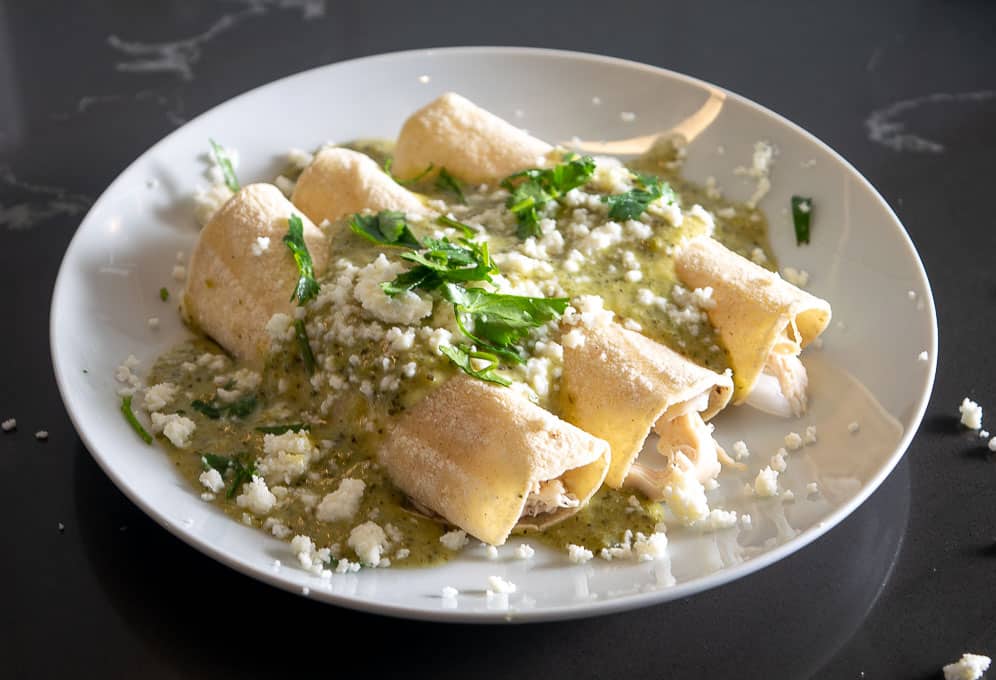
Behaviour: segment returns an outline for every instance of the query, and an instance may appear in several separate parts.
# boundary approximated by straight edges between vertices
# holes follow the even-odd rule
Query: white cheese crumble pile
[[[0,423],[0,429],[5,432],[10,432],[16,429],[17,423],[16,419],[13,418],[9,418]]]
[[[943,667],[943,671],[945,680],[979,680],[991,665],[991,658],[987,656],[969,653],[964,653],[958,661],[948,664]]]
[[[569,559],[572,563],[579,564],[585,563],[593,559],[594,553],[590,550],[575,544],[569,544],[567,550]]]
[[[778,494],[778,472],[769,466],[767,466],[759,472],[754,482],[753,488],[754,492],[757,496],[762,498],[774,496]]]
[[[534,556],[535,552],[534,548],[527,544],[523,544],[516,547],[515,553],[516,557],[521,560],[526,560],[530,559]]]
[[[511,594],[517,592],[517,585],[498,576],[490,576],[488,579],[488,587],[487,592],[490,594]]]
[[[979,404],[965,397],[959,407],[960,419],[961,424],[970,429],[975,430],[981,429],[982,425],[983,410]]]
[[[339,487],[334,491],[326,495],[316,509],[316,518],[324,522],[334,522],[352,519],[358,511],[365,489],[365,483],[361,480],[350,478],[345,478],[340,483]]]

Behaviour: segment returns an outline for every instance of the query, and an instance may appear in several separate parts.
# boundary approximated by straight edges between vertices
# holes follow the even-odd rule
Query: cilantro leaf
[[[198,399],[191,402],[191,407],[195,410],[201,413],[210,419],[215,420],[219,419],[222,415],[222,409],[212,404]]]
[[[498,367],[499,358],[491,353],[468,349],[463,346],[440,345],[439,350],[467,374],[484,381],[507,386],[512,382],[495,372]],[[482,369],[474,368],[472,361],[474,359],[491,362]]]
[[[468,238],[472,238],[476,235],[476,231],[468,225],[446,215],[441,215],[437,218],[436,223],[441,226],[445,226],[457,229],[463,232],[464,237]]]
[[[676,195],[668,183],[651,175],[640,173],[634,173],[637,187],[621,194],[602,197],[602,201],[609,204],[609,217],[615,220],[638,219],[652,202],[663,197],[670,203],[676,201]]]
[[[399,179],[392,174],[391,169],[393,162],[393,158],[390,157],[385,160],[383,167],[384,172],[393,180],[400,185],[410,185],[418,182],[431,172],[434,170],[434,164],[430,163],[427,168],[414,177],[406,180]]]
[[[214,161],[218,165],[222,172],[225,184],[233,192],[238,192],[241,188],[231,161],[228,157],[223,147],[212,139],[208,139],[210,144]]]
[[[461,239],[456,243],[450,241],[446,238],[440,239],[426,238],[423,252],[412,251],[401,254],[401,258],[415,264],[413,268],[398,275],[393,281],[381,283],[381,289],[391,297],[418,288],[429,292],[448,282],[491,281],[492,275],[499,271],[490,256],[487,244]]]
[[[232,463],[232,459],[228,458],[228,457],[205,452],[201,454],[201,458],[202,466],[205,470],[214,469],[224,475]]]
[[[458,323],[465,335],[494,351],[502,352],[507,358],[518,357],[516,343],[526,336],[530,331],[563,314],[569,303],[569,298],[540,298],[493,293],[480,288],[466,288],[447,284],[443,289],[443,297],[453,304]]]
[[[164,302],[169,299],[169,292],[167,288],[161,287],[159,293],[160,299]]]
[[[213,402],[207,402],[200,400],[192,400],[191,407],[208,418],[214,420],[220,419],[223,415],[227,415],[231,417],[244,418],[250,414],[258,406],[258,400],[256,395],[249,395],[230,404],[224,405],[219,405]]]
[[[448,172],[445,168],[441,168],[437,177],[435,185],[437,189],[454,193],[460,203],[466,205],[467,201],[461,183]]]
[[[511,192],[505,206],[517,217],[518,223],[517,235],[522,239],[539,235],[539,213],[550,201],[558,199],[569,191],[586,183],[591,177],[595,169],[595,161],[589,156],[579,157],[572,154],[565,156],[565,161],[552,168],[546,169],[528,169],[512,175],[502,180],[502,186]]]
[[[295,330],[295,335],[306,371],[310,374],[315,372],[316,362],[310,344],[303,319],[297,319],[294,324]]]
[[[132,428],[146,444],[152,444],[153,438],[137,419],[132,409],[132,395],[127,395],[123,397],[120,409],[126,420],[130,424]]]
[[[421,247],[421,245],[408,226],[403,212],[385,210],[372,215],[354,214],[350,220],[350,226],[352,231],[378,245],[406,247],[415,249]]]
[[[791,201],[794,228],[798,245],[810,243],[810,231],[812,208],[812,199],[810,198],[793,195]]]
[[[235,497],[243,484],[249,481],[257,473],[255,461],[251,460],[247,462],[248,454],[244,452],[232,457],[224,456],[205,452],[201,454],[201,463],[205,470],[214,469],[225,476],[229,470],[233,470],[232,481],[226,493],[226,498],[230,500]]]
[[[303,236],[303,223],[299,215],[293,214],[288,218],[288,231],[282,240],[291,251],[299,272],[299,278],[294,291],[290,299],[295,300],[301,305],[316,297],[319,291],[319,284],[315,278],[312,259]]]

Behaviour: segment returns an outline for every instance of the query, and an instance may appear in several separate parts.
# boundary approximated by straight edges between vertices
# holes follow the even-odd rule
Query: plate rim
[[[928,367],[924,385],[913,408],[909,424],[889,457],[854,497],[832,511],[825,519],[777,547],[734,566],[670,587],[648,592],[636,592],[611,599],[547,606],[537,610],[473,611],[466,609],[429,609],[375,602],[356,596],[340,595],[317,588],[310,590],[311,598],[349,609],[406,619],[456,623],[525,623],[593,617],[650,606],[704,592],[758,572],[809,546],[855,512],[882,484],[904,456],[920,426],[934,388],[937,364],[938,332],[937,315],[931,286],[921,257],[903,223],[875,186],[837,151],[810,132],[780,114],[748,98],[713,83],[666,68],[627,59],[583,51],[514,46],[478,45],[420,48],[375,54],[319,65],[262,84],[238,94],[206,110],[156,141],[124,168],[101,193],[80,222],[62,258],[54,285],[49,315],[49,348],[57,386],[68,416],[87,451],[113,483],[133,504],[164,529],[201,553],[245,575],[291,593],[306,596],[298,584],[222,550],[165,515],[135,491],[93,444],[91,435],[74,409],[75,399],[67,381],[68,360],[57,352],[60,322],[58,311],[65,305],[69,263],[73,261],[82,241],[82,228],[134,169],[189,125],[260,92],[321,71],[382,61],[403,60],[414,56],[455,58],[464,55],[517,55],[571,60],[620,66],[714,90],[789,129],[826,152],[864,186],[886,214],[912,257],[922,288],[929,328]]]

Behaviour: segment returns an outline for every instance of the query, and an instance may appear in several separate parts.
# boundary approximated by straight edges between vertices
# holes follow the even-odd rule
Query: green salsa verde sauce
[[[315,405],[324,395],[313,386],[299,354],[290,349],[269,355],[261,366],[226,359],[225,373],[248,366],[262,375],[251,412],[243,417],[224,415],[214,420],[193,406],[195,401],[210,403],[215,397],[217,372],[196,362],[203,354],[224,355],[224,350],[203,335],[180,344],[157,359],[147,379],[148,384],[172,383],[180,389],[171,408],[196,422],[189,446],[179,450],[158,434],[178,472],[200,492],[206,491],[198,479],[206,469],[202,456],[207,453],[253,460],[262,454],[265,434],[256,428],[306,422],[311,439],[322,452],[299,481],[271,489],[285,498],[266,516],[286,528],[286,538],[303,533],[321,547],[334,547],[332,554],[355,561],[356,556],[346,543],[352,527],[368,519],[392,530],[391,566],[420,567],[442,563],[455,555],[438,541],[451,527],[415,508],[376,462],[376,452],[388,422],[458,370],[433,352],[414,350],[420,372],[396,391],[367,398],[354,390],[341,396],[329,413],[318,416]],[[719,372],[729,366],[720,338],[707,323],[694,334],[655,309],[635,302],[638,289],[651,285],[655,294],[666,298],[676,282],[668,247],[705,228],[701,222],[686,217],[681,227],[655,227],[653,235],[631,249],[645,276],[641,282],[628,281],[612,247],[590,258],[581,278],[565,271],[563,255],[549,260],[567,296],[600,295],[620,319],[638,322],[644,334],[674,348],[699,363]],[[627,530],[649,534],[664,517],[662,505],[634,492],[603,487],[580,512],[543,531],[519,530],[515,533],[560,549],[574,543],[594,551],[620,543]],[[665,144],[627,164],[629,168],[662,176],[673,187],[684,210],[697,203],[715,216],[714,237],[747,258],[759,247],[773,269],[776,264],[767,242],[767,221],[759,210],[727,200],[679,176],[677,147]],[[359,509],[351,521],[319,522],[313,508],[345,478],[361,479],[366,485]],[[339,223],[331,225],[331,246],[336,257],[372,259],[380,251]],[[266,521],[237,504],[231,471],[225,476],[226,488],[209,500],[234,519],[267,530]],[[355,353],[361,367],[380,360],[384,349],[373,342],[361,349],[330,350],[332,364],[345,365]],[[391,154],[390,141],[363,140],[347,145],[383,163]],[[471,213],[505,204],[487,192],[464,186]],[[408,187],[438,201],[454,199],[428,179]],[[493,255],[520,242],[514,234],[492,234],[488,237]],[[437,304],[428,324],[440,324],[448,306]],[[570,207],[555,208],[558,227],[570,220]],[[556,413],[559,409],[555,390],[544,406]],[[396,553],[403,546],[408,555]]]

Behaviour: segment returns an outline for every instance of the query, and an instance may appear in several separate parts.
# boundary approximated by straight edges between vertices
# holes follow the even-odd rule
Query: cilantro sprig
[[[312,259],[304,238],[303,229],[303,222],[298,215],[292,214],[288,219],[288,231],[282,240],[291,251],[298,269],[299,275],[297,283],[290,299],[301,305],[316,297],[319,291],[320,287],[315,277]]]
[[[427,238],[421,243],[416,239],[402,216],[399,223],[397,216],[384,212],[374,215],[354,215],[351,221],[354,231],[381,245],[403,246],[404,234],[411,234],[410,245],[398,257],[415,265],[390,281],[380,284],[384,293],[391,297],[414,290],[437,294],[452,305],[458,326],[465,337],[474,343],[475,348],[462,345],[441,347],[440,351],[465,372],[476,378],[503,385],[510,383],[497,372],[502,358],[515,363],[523,363],[521,343],[532,330],[562,315],[570,301],[566,298],[541,298],[494,293],[484,288],[467,285],[474,282],[492,282],[499,269],[492,259],[486,242],[476,242],[465,236],[456,240]],[[441,216],[436,222],[472,233],[471,228],[451,218]],[[387,222],[387,234],[382,225]]]
[[[453,304],[458,326],[463,334],[474,341],[480,347],[500,355],[517,363],[521,363],[520,348],[517,344],[527,336],[530,331],[562,315],[569,303],[569,298],[541,298],[494,293],[480,288],[471,288],[448,285],[443,288],[443,298]]]
[[[512,382],[495,372],[499,365],[499,357],[492,353],[468,349],[463,346],[440,345],[439,350],[456,365],[469,375],[483,381],[495,383],[504,386],[509,386]],[[475,368],[473,360],[488,362],[483,368]]]
[[[241,188],[234,169],[233,165],[224,148],[212,139],[209,139],[213,158],[215,162],[221,170],[226,186],[233,192],[238,192]]]
[[[406,221],[404,212],[385,210],[371,215],[355,214],[350,219],[351,230],[355,233],[378,245],[411,248],[418,248],[422,246],[412,232]]]
[[[805,244],[809,244],[810,240],[810,233],[812,210],[813,205],[811,198],[793,195],[791,199],[793,222],[797,243],[797,245]]]
[[[414,177],[406,180],[401,179],[393,175],[391,169],[393,165],[393,158],[389,157],[384,161],[383,168],[384,172],[393,180],[399,184],[405,186],[417,183],[424,178],[435,169],[434,163],[430,163],[423,171]]]
[[[652,175],[641,173],[633,173],[637,186],[629,191],[619,194],[607,196],[603,196],[602,201],[609,204],[609,218],[616,220],[638,219],[653,201],[663,198],[669,203],[673,203],[677,198],[675,193],[668,183],[659,178]]]
[[[516,216],[518,223],[517,235],[522,239],[541,234],[538,225],[541,210],[551,201],[558,199],[571,190],[588,182],[595,170],[595,160],[589,156],[579,157],[571,155],[565,157],[565,162],[548,169],[529,169],[514,174],[502,180],[502,186],[511,192],[505,206]]]
[[[127,395],[122,398],[121,411],[126,420],[132,428],[146,444],[152,444],[153,438],[138,420],[133,411],[132,406],[132,395]]]
[[[304,366],[309,375],[314,373],[316,365],[316,361],[308,339],[306,327],[303,319],[296,319],[294,325],[295,331],[295,335]]]
[[[438,190],[445,191],[453,192],[461,204],[466,205],[467,201],[461,183],[444,168],[441,168],[437,177],[435,185]]]
[[[202,466],[205,470],[216,469],[224,478],[230,469],[233,473],[231,483],[226,493],[226,498],[233,499],[243,484],[251,480],[257,471],[254,459],[249,461],[247,452],[230,457],[209,453],[201,453],[201,460]]]
[[[249,395],[229,404],[224,404],[220,405],[214,402],[206,402],[200,399],[191,401],[191,408],[210,419],[215,420],[219,419],[223,416],[227,416],[237,418],[245,418],[253,412],[258,404],[258,399],[256,395]]]

